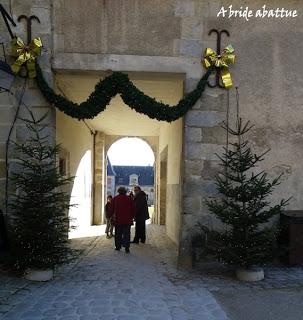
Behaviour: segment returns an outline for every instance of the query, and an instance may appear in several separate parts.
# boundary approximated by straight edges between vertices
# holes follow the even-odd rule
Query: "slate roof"
[[[114,176],[116,175],[109,159],[108,157],[107,160],[107,175],[110,176]]]
[[[116,176],[115,181],[116,185],[129,185],[129,176],[133,174],[139,175],[138,176],[138,182],[140,186],[154,185],[154,170],[153,166],[113,166],[113,169],[116,174]]]

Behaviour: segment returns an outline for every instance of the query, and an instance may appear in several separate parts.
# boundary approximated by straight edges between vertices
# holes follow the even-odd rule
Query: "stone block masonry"
[[[11,128],[18,108],[19,100],[21,99],[19,114],[19,118],[29,118],[29,114],[26,109],[25,105],[32,110],[37,120],[47,111],[48,115],[43,124],[47,125],[46,132],[50,137],[50,143],[55,143],[55,114],[54,110],[45,100],[37,88],[34,80],[27,80],[27,82],[24,93],[22,93],[25,80],[16,76],[12,84],[11,90],[13,95],[5,92],[0,94],[0,183],[3,186],[0,199],[0,208],[5,211],[5,204],[4,202],[6,170],[5,160],[6,156],[6,145]],[[32,37],[41,37],[45,47],[42,51],[42,55],[39,62],[44,70],[51,71],[50,62],[52,48],[51,33],[51,1],[47,0],[41,1],[35,1],[25,0],[21,2],[14,2],[12,8],[12,12],[15,22],[20,15],[36,15],[42,23],[40,24],[33,20],[32,27]],[[9,172],[15,169],[16,155],[12,142],[21,142],[25,140],[27,132],[24,122],[18,118],[12,130],[10,138],[11,143],[8,150],[8,160]],[[17,24],[17,28],[12,28],[13,32],[26,41],[27,37],[25,21],[22,21]],[[1,35],[7,51],[7,56],[10,49],[10,37],[8,32],[1,22]],[[9,5],[8,0],[1,3],[8,11]],[[53,78],[48,76],[48,80],[51,82]],[[13,60],[9,56],[10,64]],[[13,187],[9,185],[10,190]]]

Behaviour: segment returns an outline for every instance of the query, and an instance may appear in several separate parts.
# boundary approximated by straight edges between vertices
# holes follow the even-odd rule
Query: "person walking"
[[[146,220],[149,219],[149,214],[147,200],[147,196],[145,192],[141,190],[142,189],[138,186],[137,185],[134,189],[135,197],[134,195],[135,213],[135,236],[132,242],[132,243],[139,244],[139,241],[144,244],[146,241]]]
[[[133,221],[135,213],[134,204],[130,197],[126,195],[127,191],[124,187],[118,187],[118,195],[114,197],[113,202],[113,209],[115,225],[115,250],[119,251],[122,246],[125,247],[125,252],[128,253],[130,252],[129,247],[130,249],[130,231]]]
[[[112,205],[113,197],[110,195],[108,195],[107,200],[107,202],[105,206],[106,227],[105,234],[106,232],[106,237],[109,238],[113,237],[113,230],[114,226],[113,215]]]

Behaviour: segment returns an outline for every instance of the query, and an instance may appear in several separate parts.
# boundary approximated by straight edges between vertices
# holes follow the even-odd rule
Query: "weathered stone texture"
[[[202,97],[196,107],[203,111],[204,110],[218,111],[221,112],[226,113],[227,103],[228,99],[226,91],[219,91],[216,88],[211,90],[206,90],[205,94],[204,92],[202,96]],[[213,82],[210,79],[211,83]]]
[[[42,106],[47,105],[45,100],[41,93],[38,89],[30,90],[27,89],[24,93],[22,97],[22,102],[26,105],[31,106],[29,107],[34,107],[38,106],[38,107]],[[22,94],[22,88],[16,90],[15,96],[17,100],[20,99],[20,98]]]
[[[206,197],[210,197],[218,195],[218,192],[214,181],[211,181],[207,180],[203,181],[200,176],[195,177],[193,180],[193,176],[189,178],[191,179],[185,178],[184,185],[184,191],[183,193],[184,197],[188,196]]]
[[[185,146],[185,153],[186,159],[193,160],[217,160],[217,158],[216,153],[220,155],[223,151],[223,146],[221,145],[213,144],[193,143],[187,143]]]
[[[201,160],[201,145],[198,143],[192,143],[188,144],[189,143],[185,144],[185,155],[186,159],[191,160]]]
[[[17,125],[15,126],[16,130],[16,142],[19,143],[23,143],[29,139],[29,138],[32,134],[25,125]],[[54,128],[50,127],[45,127],[41,132],[40,130],[41,137],[46,137],[48,142],[51,144],[52,144],[54,137],[52,136],[56,133],[55,132]]]
[[[0,125],[0,142],[2,142],[6,143],[10,130],[10,125],[8,124],[6,125]],[[12,132],[12,137],[14,140],[15,134],[15,128]]]
[[[184,197],[183,202],[183,206],[184,214],[192,214],[196,213],[200,211],[201,205],[199,197],[195,197],[187,196],[189,197]]]
[[[192,110],[185,117],[187,126],[206,127],[212,127],[217,125],[221,123],[225,118],[225,114],[223,113],[212,111],[200,111]]]
[[[13,104],[14,100],[13,96],[11,94],[4,92],[2,94],[1,92],[0,105],[0,113],[1,111],[3,106],[6,107],[11,106]]]
[[[0,179],[5,178],[6,174],[6,168],[5,163],[4,161],[0,161]]]
[[[200,40],[202,39],[203,27],[203,23],[199,17],[185,17],[182,19],[181,30],[181,37],[184,39],[193,39]]]
[[[201,173],[204,165],[204,161],[202,160],[186,160],[184,161],[185,173],[185,177],[193,175],[199,176]]]
[[[2,142],[1,144],[0,142],[0,159],[5,159],[6,151],[6,142]],[[13,145],[11,144],[10,144],[8,152],[9,158],[14,158],[16,155],[15,149]]]
[[[90,5],[86,7],[85,14],[89,19],[83,19],[83,1],[79,0],[66,0],[62,2],[56,1],[55,11],[57,15],[55,29],[55,33],[64,35],[64,52],[103,53],[172,56],[174,49],[174,39],[180,38],[181,29],[180,24],[180,17],[176,17],[174,10],[175,1],[171,0],[163,2],[162,0],[144,1],[129,0],[117,1],[108,0],[104,1],[91,0]],[[182,16],[193,9],[181,5],[176,9]]]
[[[1,107],[0,110],[1,115],[0,120],[0,124],[2,124],[11,123],[14,119],[14,109],[10,106],[8,107]]]
[[[180,40],[180,54],[181,56],[194,57],[201,57],[201,52],[203,51],[203,47],[202,43],[197,41],[198,40],[182,40],[184,39]]]
[[[217,144],[222,145],[227,142],[226,134],[226,130],[224,129],[220,126],[215,126],[217,127],[205,128],[207,127],[202,128],[202,139],[203,143],[212,144]]]
[[[214,181],[217,174],[218,174],[219,170],[222,170],[222,168],[217,161],[205,161],[204,164],[203,168],[201,172],[201,176],[203,180],[212,180]]]
[[[195,128],[187,127],[186,126],[185,131],[186,142],[201,142],[202,138],[202,132],[201,128]]]
[[[175,6],[175,16],[180,17],[189,17],[194,16],[195,12],[195,5],[194,1],[177,1],[176,5]]]
[[[171,239],[175,242],[173,243],[179,244],[180,238],[181,216],[180,211],[181,213],[181,193],[180,191],[181,189],[179,184],[167,184],[166,193],[166,199],[167,207],[166,216],[166,220],[168,223],[166,225],[166,232],[170,239]],[[178,213],[180,214],[175,214]]]

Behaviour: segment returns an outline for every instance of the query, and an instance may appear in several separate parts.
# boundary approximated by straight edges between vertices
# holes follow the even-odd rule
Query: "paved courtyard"
[[[99,319],[114,320],[169,320],[195,320],[228,319],[207,288],[193,286],[195,279],[187,279],[185,284],[170,280],[184,276],[186,279],[186,273],[178,272],[175,268],[176,247],[165,237],[163,228],[150,225],[148,229],[148,242],[144,245],[132,245],[130,255],[113,250],[113,240],[107,239],[103,236],[73,240],[77,247],[85,248],[84,254],[74,263],[58,270],[55,278],[52,282],[35,284],[21,279],[9,278],[3,275],[3,282],[2,301],[0,319],[45,320],[95,320]]]
[[[113,250],[113,239],[106,239],[101,228],[95,228],[91,233],[91,237],[73,239],[74,246],[85,251],[78,260],[58,270],[53,281],[46,283],[34,283],[2,273],[0,273],[0,319],[15,320],[93,320],[97,319],[116,320],[216,320],[292,320],[303,319],[303,269],[278,267],[265,269],[266,276],[264,281],[249,283],[237,281],[231,271],[216,264],[198,264],[193,272],[176,270],[176,248],[166,236],[163,227],[148,225],[148,242],[144,245],[132,245],[130,255]]]

